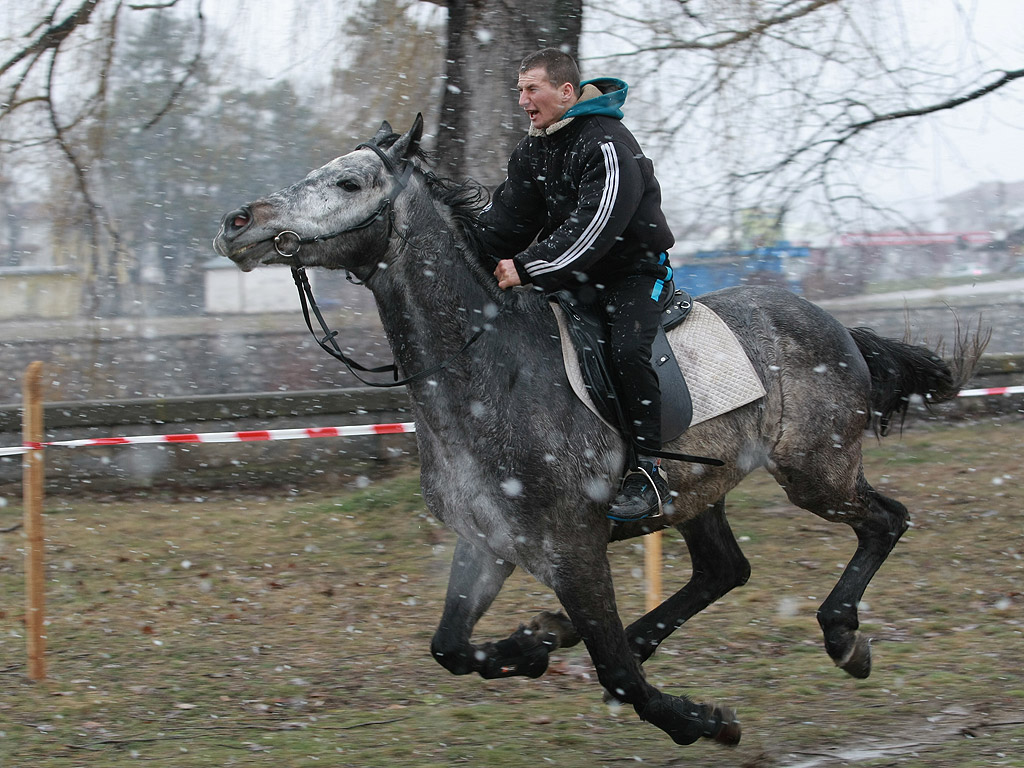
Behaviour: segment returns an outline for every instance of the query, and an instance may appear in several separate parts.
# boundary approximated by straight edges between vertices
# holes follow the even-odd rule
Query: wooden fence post
[[[44,450],[38,449],[23,453],[23,475],[24,527],[26,540],[25,557],[26,610],[25,617],[29,678],[38,681],[45,679],[45,636],[44,632],[45,604],[44,543],[42,512],[43,507]],[[30,364],[26,370],[23,385],[23,444],[42,444],[44,434],[41,378],[43,362],[37,361]]]
[[[661,603],[662,584],[661,573],[662,549],[662,531],[658,530],[644,537],[645,547],[645,571],[646,593],[645,608],[648,613]]]

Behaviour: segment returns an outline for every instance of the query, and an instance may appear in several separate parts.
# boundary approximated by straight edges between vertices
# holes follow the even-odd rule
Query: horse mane
[[[482,248],[479,233],[481,228],[480,215],[490,200],[490,191],[474,180],[470,179],[460,182],[436,174],[421,168],[422,175],[431,196],[438,202],[447,207],[464,240],[466,263],[475,279],[499,306],[511,302],[523,308],[532,299],[538,298],[533,291],[501,291],[493,275],[495,259]]]
[[[476,230],[480,225],[479,216],[490,200],[490,192],[475,180],[467,179],[461,183],[449,178],[438,176],[432,171],[421,169],[423,177],[433,197],[450,209],[453,217],[462,227],[470,239],[475,250],[479,251]]]
[[[454,218],[463,228],[475,249],[479,251],[475,231],[479,224],[479,215],[490,201],[490,193],[484,186],[470,178],[460,182],[438,175],[429,169],[437,160],[436,154],[425,149],[421,146],[417,146],[413,158],[420,161],[417,166],[432,196],[450,209]],[[378,140],[378,146],[382,149],[390,148],[401,135],[397,133],[392,133]]]
[[[425,183],[432,198],[448,208],[466,242],[467,263],[477,280],[499,305],[512,302],[525,309],[529,306],[545,306],[547,301],[538,301],[540,295],[533,291],[501,291],[492,276],[494,266],[493,257],[484,252],[478,235],[481,228],[480,215],[490,202],[490,191],[471,177],[461,181],[439,175],[429,168],[437,162],[437,154],[418,145],[413,155],[418,172]],[[392,133],[378,140],[378,146],[384,149],[390,148],[401,135],[397,133]]]

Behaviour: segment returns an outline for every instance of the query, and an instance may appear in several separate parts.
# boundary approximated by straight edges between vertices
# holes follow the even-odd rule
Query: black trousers
[[[618,394],[627,425],[642,454],[645,447],[658,451],[661,447],[661,395],[657,375],[651,362],[651,348],[664,311],[672,300],[674,285],[671,279],[665,282],[649,276],[634,275],[610,285],[577,291],[577,298],[583,303],[593,306],[605,319],[609,333],[609,358]]]

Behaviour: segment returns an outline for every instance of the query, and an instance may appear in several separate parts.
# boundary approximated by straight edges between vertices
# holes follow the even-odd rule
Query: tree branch
[[[868,119],[852,124],[848,130],[852,134],[879,123],[917,117],[952,109],[983,97],[1024,76],[1024,69],[1004,71],[1002,77],[990,83],[980,87],[962,96],[954,97],[932,105],[911,109],[899,110],[874,116]]]
[[[794,147],[781,158],[770,166],[738,175],[737,178],[752,179],[767,177],[794,163],[797,159],[823,147],[827,147],[811,167],[826,166],[835,161],[840,150],[859,135],[881,124],[920,117],[955,108],[985,96],[1024,76],[1024,69],[1005,71],[1001,77],[966,94],[941,101],[931,105],[876,114],[866,119],[851,123],[844,127],[836,127],[835,136],[822,136],[829,127],[827,123],[817,130],[818,137]],[[810,167],[803,172],[809,172]]]
[[[132,10],[162,10],[172,8],[178,4],[178,0],[168,0],[165,2],[159,3],[137,4],[130,4],[128,7]]]
[[[786,24],[813,13],[824,7],[842,2],[844,0],[811,0],[789,12],[769,17],[760,21],[746,29],[733,32],[720,39],[706,41],[701,38],[677,41],[658,46],[646,46],[635,51],[609,55],[601,58],[627,57],[649,52],[689,50],[715,51],[729,48],[745,41],[759,37],[774,27]],[[715,37],[720,32],[714,32],[705,37]],[[697,18],[687,13],[688,18]]]
[[[49,27],[31,44],[17,53],[0,67],[0,77],[11,68],[27,57],[42,53],[49,49],[56,49],[80,26],[88,24],[92,14],[101,0],[84,0],[81,6],[59,24]]]
[[[197,15],[199,27],[198,33],[199,37],[195,54],[182,77],[176,82],[163,107],[156,112],[145,124],[142,128],[148,130],[156,125],[172,108],[188,82],[197,72],[202,61],[206,30],[205,19],[202,12],[202,8],[200,3]],[[155,6],[129,6],[135,9]],[[175,4],[178,0],[174,0],[171,4]]]

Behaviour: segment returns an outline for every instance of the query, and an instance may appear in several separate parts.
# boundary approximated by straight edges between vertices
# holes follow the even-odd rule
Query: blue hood
[[[623,118],[622,106],[625,102],[629,86],[623,81],[615,78],[604,77],[581,82],[581,88],[590,85],[601,91],[601,95],[586,99],[578,102],[565,113],[562,119],[586,115],[603,115],[619,119]]]

